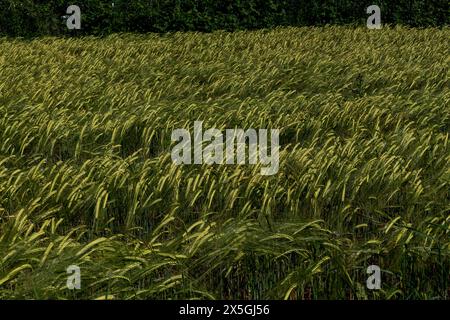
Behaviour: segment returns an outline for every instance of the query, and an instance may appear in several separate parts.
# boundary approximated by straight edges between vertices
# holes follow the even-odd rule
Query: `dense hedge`
[[[71,1],[57,0],[0,0],[0,34],[15,36],[32,36],[50,34],[57,35],[74,33],[81,34],[104,34],[112,32],[160,32],[193,30],[204,31],[266,28],[283,25],[313,25],[355,23],[364,24],[367,18],[366,9],[369,5],[375,4],[381,6],[383,23],[400,24],[415,26],[440,26],[449,24],[449,0],[354,0],[188,0],[75,0]],[[82,10],[82,31],[69,31],[66,27],[63,18],[67,7],[72,4],[77,4]]]

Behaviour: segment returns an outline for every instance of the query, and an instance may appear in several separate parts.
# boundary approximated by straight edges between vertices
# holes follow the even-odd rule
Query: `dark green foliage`
[[[0,35],[21,36],[92,34],[108,34],[112,32],[148,32],[197,31],[256,29],[290,25],[295,26],[337,24],[364,24],[367,18],[366,8],[370,5],[375,4],[381,6],[383,23],[416,26],[437,26],[448,25],[450,19],[448,0],[401,0],[393,2],[386,0],[325,0],[321,1],[307,0],[144,0],[127,1],[121,0],[106,1],[102,0],[80,0],[72,2],[61,0],[1,0],[0,5]],[[76,32],[67,30],[63,17],[67,7],[72,4],[80,5],[82,15],[82,30]]]

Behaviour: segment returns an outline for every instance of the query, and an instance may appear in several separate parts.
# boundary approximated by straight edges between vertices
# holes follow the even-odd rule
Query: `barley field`
[[[105,37],[17,39],[0,38],[0,299],[450,299],[450,150],[449,29],[390,27],[379,30],[350,27],[304,28],[251,31],[152,35],[118,34]],[[206,128],[264,128],[280,130],[280,168],[275,176],[261,176],[259,165],[175,165],[171,158],[171,131],[180,128],[192,128],[194,121],[203,121]],[[369,265],[381,267],[381,290],[369,290],[366,285]],[[81,267],[81,289],[67,289],[67,268],[72,265]]]

